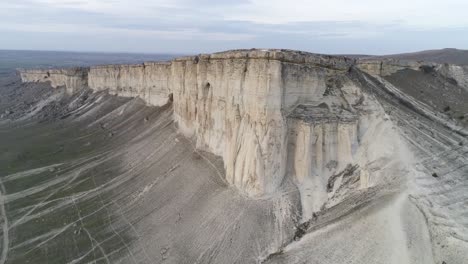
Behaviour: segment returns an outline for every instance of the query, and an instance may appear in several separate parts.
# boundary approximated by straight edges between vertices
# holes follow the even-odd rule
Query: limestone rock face
[[[214,153],[223,157],[225,164],[227,181],[250,195],[260,195],[272,192],[277,189],[286,175],[287,157],[287,136],[288,132],[287,113],[293,110],[298,104],[319,102],[326,89],[327,74],[345,71],[351,66],[350,61],[344,58],[323,57],[301,53],[274,51],[234,51],[223,53],[178,59],[172,62],[171,86],[174,96],[174,115],[182,131],[188,136],[195,135],[198,148]]]
[[[328,193],[333,192],[333,187],[327,183],[333,175],[338,173],[346,168],[350,164],[354,164],[355,160],[355,156],[358,146],[358,122],[357,118],[350,120],[333,120],[332,118],[319,120],[308,120],[291,118],[289,125],[289,151],[288,155],[289,161],[289,174],[292,175],[299,184],[303,201],[309,201],[310,206],[304,206],[308,210],[303,212],[306,219],[312,217],[312,212],[319,211],[321,206],[328,200]]]
[[[382,77],[390,75],[398,71],[408,69],[418,70],[423,64],[419,62],[413,61],[403,61],[391,59],[376,60],[368,59],[358,60],[357,66],[359,69],[371,75],[377,75]]]
[[[441,64],[436,67],[437,72],[441,73],[444,76],[451,79],[456,81],[458,85],[464,88],[468,91],[468,66],[463,66],[447,64]]]
[[[20,75],[23,82],[45,82],[50,81],[52,87],[56,88],[61,86],[65,86],[69,92],[72,92],[83,88],[88,86],[88,68],[70,68],[68,69],[49,69],[45,70],[41,69],[24,70],[20,70]]]
[[[368,105],[375,105],[353,82],[349,73],[356,61],[344,57],[330,56],[285,50],[236,50],[212,54],[178,58],[168,63],[147,63],[135,65],[111,65],[69,70],[43,71],[20,71],[23,81],[42,81],[51,80],[54,86],[64,85],[73,90],[85,84],[95,91],[107,90],[111,94],[130,97],[139,97],[151,105],[163,105],[173,98],[174,118],[181,133],[194,139],[198,149],[213,153],[223,158],[227,182],[250,196],[260,196],[275,192],[286,177],[307,188],[301,190],[301,195],[313,205],[304,213],[309,215],[320,208],[337,191],[330,182],[340,178],[340,172],[352,164],[363,164],[369,160],[355,158],[368,123],[370,112],[381,110],[370,109]],[[367,62],[358,66],[369,71],[391,72],[402,67],[416,67],[416,65],[402,66],[384,65]]]
[[[467,152],[466,129],[429,103],[439,95],[442,106],[450,106],[450,114],[463,108],[468,87],[468,69],[462,66],[393,60],[358,60],[286,50],[236,50],[219,53],[179,58],[167,63],[97,66],[89,68],[54,70],[21,70],[23,82],[50,82],[54,87],[66,86],[71,92],[86,86],[95,91],[106,91],[115,95],[142,98],[147,104],[161,106],[172,100],[172,105],[144,110],[144,115],[133,115],[146,107],[138,100],[133,100],[106,115],[110,122],[118,123],[130,117],[148,127],[143,134],[150,137],[148,141],[138,140],[119,149],[126,154],[130,146],[132,155],[125,155],[125,174],[140,176],[140,172],[148,177],[130,193],[124,185],[122,198],[139,207],[128,213],[144,227],[142,244],[151,246],[157,258],[168,255],[169,245],[175,253],[166,261],[171,263],[192,262],[229,262],[239,255],[238,262],[279,263],[300,263],[307,261],[340,263],[350,258],[363,263],[434,263],[462,263],[466,256],[466,244],[468,231],[466,201]],[[161,116],[159,121],[145,115],[150,110]],[[146,219],[148,213],[139,206],[147,203],[153,217]],[[115,121],[112,115],[119,116],[132,106],[137,107]],[[362,254],[362,247],[380,254]],[[120,133],[110,132],[109,137],[120,138]],[[194,152],[192,147],[215,155]],[[226,189],[225,182],[239,190]],[[176,219],[174,225],[168,225],[167,219]],[[244,248],[252,241],[259,246]],[[133,131],[124,141],[140,132]],[[101,92],[94,95],[112,98]],[[207,250],[199,250],[208,241]],[[364,238],[355,245],[356,237]],[[140,156],[146,159],[139,164]]]
[[[225,57],[212,57],[207,56],[192,60],[180,60],[173,63],[172,84],[174,95],[174,112],[176,120],[186,135],[195,135],[198,148],[212,152],[223,157],[225,164],[227,181],[250,194],[261,194],[270,192],[276,189],[283,179],[285,170],[286,126],[282,113],[281,63],[277,61],[271,61],[259,59],[249,59],[244,56],[240,59]],[[179,78],[184,75],[184,79]]]
[[[166,104],[168,100],[169,90],[169,82],[170,63],[145,63],[134,65],[119,65],[97,66],[91,67],[89,71],[89,78],[88,82],[90,88],[96,91],[107,90],[111,94],[127,97],[139,97],[149,104],[159,106]]]

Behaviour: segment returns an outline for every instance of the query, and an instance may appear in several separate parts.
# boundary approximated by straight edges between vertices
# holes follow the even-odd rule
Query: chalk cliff
[[[287,151],[287,136],[288,132],[287,115],[298,105],[304,103],[318,104],[326,89],[327,74],[345,72],[352,64],[344,58],[336,58],[291,52],[271,51],[237,51],[232,52],[177,59],[172,64],[172,90],[174,94],[174,110],[175,118],[184,134],[196,136],[197,148],[212,152],[223,157],[225,164],[227,181],[250,194],[257,195],[273,192],[282,182],[286,173]]]
[[[55,88],[62,86],[66,87],[69,92],[72,92],[77,90],[82,89],[88,86],[88,69],[76,67],[77,68],[59,69],[27,69],[29,70],[21,69],[19,70],[21,78],[23,82],[50,82],[51,86]]]
[[[93,98],[88,107],[72,108],[71,118],[82,119],[77,113],[113,100],[127,100],[110,96],[103,92],[126,97],[140,97],[146,104],[163,107],[145,107],[141,100],[131,100],[96,121],[93,115],[86,115],[101,133],[112,123],[114,128],[108,132],[113,141],[118,138],[119,149],[125,157],[115,156],[124,164],[123,175],[142,182],[130,192],[125,177],[119,198],[134,208],[121,210],[132,219],[143,235],[139,245],[150,248],[148,263],[158,262],[162,256],[168,263],[203,262],[223,263],[235,260],[244,263],[289,263],[322,262],[341,263],[350,258],[362,263],[461,263],[467,258],[468,210],[463,202],[467,197],[467,131],[468,69],[464,66],[376,58],[355,60],[339,56],[328,56],[288,50],[236,50],[225,52],[178,58],[169,62],[128,65],[107,65],[84,68],[45,70],[20,70],[23,82],[50,82],[53,87],[65,86],[70,93],[87,87],[91,90],[69,96],[60,91],[54,91],[68,101],[75,97]],[[118,172],[113,173],[106,173],[113,182]],[[363,254],[362,248],[368,249],[376,254]],[[45,104],[41,103],[32,111],[40,111]],[[10,116],[17,109],[7,109]],[[107,147],[102,157],[109,157]],[[39,85],[22,85],[39,89]],[[135,142],[121,146],[133,138]],[[144,130],[133,130],[140,125]]]
[[[311,200],[313,211],[317,211],[338,190],[334,183],[350,164],[359,166],[358,174],[367,175],[365,165],[370,159],[357,157],[362,142],[366,142],[367,129],[382,122],[383,113],[374,99],[357,86],[350,73],[352,68],[356,67],[370,74],[384,76],[402,69],[419,69],[421,65],[417,63],[398,64],[390,61],[371,61],[359,62],[343,57],[321,55],[289,50],[237,50],[212,54],[178,58],[166,63],[147,63],[136,65],[112,65],[64,70],[20,70],[22,81],[50,81],[54,87],[65,86],[72,91],[86,86],[96,91],[107,90],[112,94],[130,97],[140,97],[149,104],[160,106],[173,99],[175,120],[181,132],[188,137],[194,138],[197,148],[221,156],[225,164],[226,181],[252,197],[273,193],[287,177],[306,187],[302,192],[305,200]],[[364,175],[360,183],[365,187],[370,184]]]
[[[148,63],[137,65],[114,65],[77,69],[75,71],[88,74],[74,74],[66,70],[55,70],[46,78],[47,73],[39,70],[20,71],[23,81],[51,81],[54,87],[62,85],[73,91],[86,84],[94,91],[107,90],[111,93],[122,96],[139,96],[149,104],[164,105],[170,97],[174,99],[174,117],[182,133],[189,137],[194,137],[198,148],[223,157],[226,170],[226,180],[249,195],[260,195],[273,192],[282,182],[286,173],[288,130],[288,114],[301,104],[320,104],[324,96],[333,97],[334,82],[330,77],[339,74],[344,74],[352,66],[352,61],[343,57],[335,57],[291,51],[271,50],[239,50],[207,55],[187,57],[176,59],[169,63]]]
[[[110,94],[114,94],[126,97],[140,97],[146,102],[151,105],[155,105],[159,106],[167,103],[169,91],[170,63],[146,63],[139,65],[110,65],[91,67],[89,71],[88,83],[90,88],[96,91],[104,90],[108,90]]]

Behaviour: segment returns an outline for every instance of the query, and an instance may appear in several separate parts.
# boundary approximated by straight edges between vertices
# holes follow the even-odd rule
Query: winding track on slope
[[[2,213],[4,219],[2,219],[3,239],[2,249],[0,261],[0,264],[4,264],[6,261],[8,256],[9,244],[9,240],[8,231],[9,233],[8,219],[6,213],[4,202],[5,200],[4,198],[5,188],[0,178],[0,207],[1,215]]]

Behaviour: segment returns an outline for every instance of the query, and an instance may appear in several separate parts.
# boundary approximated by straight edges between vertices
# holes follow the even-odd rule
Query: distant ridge
[[[444,49],[434,50],[429,50],[411,53],[394,54],[390,55],[378,56],[373,56],[369,57],[364,55],[364,59],[389,58],[404,60],[411,60],[432,62],[439,63],[445,63],[461,65],[468,65],[468,50],[464,50],[451,48]]]

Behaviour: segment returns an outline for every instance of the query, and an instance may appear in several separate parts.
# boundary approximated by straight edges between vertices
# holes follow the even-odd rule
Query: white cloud
[[[464,0],[447,0],[443,1],[435,0],[398,0],[386,1],[364,0],[290,0],[286,1],[282,0],[252,0],[251,4],[244,7],[240,7],[234,12],[229,12],[224,17],[229,20],[243,20],[257,23],[278,24],[297,22],[342,21],[358,21],[366,23],[385,24],[398,22],[411,27],[420,27],[424,28],[439,27],[468,26],[468,16],[466,12],[468,9],[468,1]]]
[[[142,0],[138,1],[130,0],[28,0],[30,1],[49,8],[62,8],[79,10],[89,12],[109,14],[124,16],[137,16],[141,15],[146,16],[158,14],[160,8],[177,8],[173,1],[167,0]]]
[[[96,25],[91,25],[59,24],[33,24],[11,23],[2,23],[0,26],[0,31],[30,32],[41,33],[62,33],[84,35],[96,35],[103,36],[107,35],[135,37],[154,37],[166,40],[190,40],[194,38],[202,38],[206,40],[235,41],[250,40],[254,38],[254,36],[247,34],[226,33],[220,32],[203,32],[194,28],[189,28],[178,30],[160,30],[138,29],[130,29],[120,28],[104,27]]]
[[[449,27],[468,27],[468,0],[395,0],[387,1],[365,0],[253,0],[240,2],[229,0],[208,1],[186,0],[54,0],[19,0],[29,2],[49,8],[63,8],[114,15],[118,17],[133,18],[143,17],[161,21],[162,20],[186,19],[209,20],[214,16],[220,20],[233,21],[244,21],[263,24],[283,24],[299,22],[354,21],[378,25],[398,23],[413,28],[427,29]],[[0,8],[14,6],[19,4],[0,3]]]
[[[103,43],[112,39],[127,39],[133,43],[141,43],[145,41],[158,44],[147,46],[152,48],[164,42],[168,50],[192,48],[198,50],[249,47],[268,46],[303,49],[316,49],[316,45],[323,45],[325,50],[333,49],[346,51],[350,47],[342,41],[354,42],[360,53],[370,47],[380,53],[386,48],[380,46],[391,47],[393,53],[397,47],[401,49],[411,44],[415,47],[433,48],[451,46],[466,48],[467,36],[455,32],[466,32],[468,28],[468,0],[395,0],[387,1],[363,0],[156,0],[0,0],[0,31],[10,33],[19,43],[23,40],[14,32],[20,32],[22,36],[37,35],[28,33],[48,33],[44,38],[56,38],[59,44],[61,38],[73,39],[77,43],[87,42],[94,43]],[[135,48],[139,45],[126,46],[118,41],[113,41],[116,47]],[[444,38],[434,39],[434,34],[443,34]],[[414,36],[425,35],[424,39]],[[31,42],[32,49],[35,44]]]

